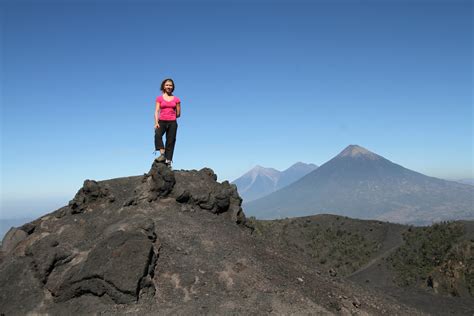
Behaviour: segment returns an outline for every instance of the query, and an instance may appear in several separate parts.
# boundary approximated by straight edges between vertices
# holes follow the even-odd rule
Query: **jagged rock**
[[[205,167],[207,168],[203,168],[199,171],[202,175],[203,174],[209,177],[215,181],[217,181],[217,176],[212,169]]]
[[[115,200],[115,197],[109,192],[109,188],[99,184],[97,181],[88,179],[84,181],[83,186],[77,193],[73,199],[69,203],[71,210],[71,214],[83,213],[87,208],[92,206],[95,202],[104,201],[111,203]]]
[[[204,168],[198,171],[195,170],[183,172],[175,171],[175,176],[178,180],[171,194],[179,203],[188,203],[203,210],[216,214],[221,214],[225,213],[232,221],[240,224],[244,223],[246,219],[241,207],[242,200],[238,194],[236,185],[231,184],[227,181],[220,183],[217,182],[217,177],[211,168]]]
[[[157,200],[157,199],[165,197],[172,191],[176,181],[174,174],[165,164],[154,161],[152,166],[149,172],[143,176],[142,184],[136,191],[136,196],[129,201],[124,206],[132,205],[136,205],[141,202],[145,201],[149,203]]]
[[[29,235],[33,233],[36,227],[36,221],[33,222],[24,224],[24,225],[19,228]]]
[[[6,234],[2,241],[1,248],[1,250],[5,253],[7,253],[11,251],[18,243],[27,238],[28,234],[24,231],[20,229],[15,228],[11,228]]]
[[[3,259],[5,260],[0,265],[0,283],[1,287],[0,294],[0,314],[9,315],[26,315],[28,311],[32,311],[44,300],[44,292],[43,285],[35,276],[31,268],[31,264],[29,258],[20,258],[10,255]]]
[[[123,204],[124,207],[135,205],[137,205],[137,199],[134,197],[130,197],[130,198],[126,200]]]
[[[38,280],[44,284],[46,284],[49,275],[54,269],[72,260],[72,251],[68,244],[57,247],[59,244],[54,235],[49,235],[38,240],[27,247],[25,252],[26,256],[31,257],[32,268]]]
[[[165,164],[159,163],[155,161],[153,164],[151,169],[148,175],[151,176],[152,182],[152,186],[150,187],[151,191],[155,191],[157,194],[157,196],[165,196],[169,194],[173,188],[176,182],[173,171],[170,170]]]
[[[189,201],[190,197],[191,197],[189,192],[183,189],[181,189],[180,193],[177,193],[176,201],[181,203],[185,203]]]
[[[63,207],[54,212],[54,216],[57,218],[61,218],[67,215],[68,213],[69,207],[65,206],[66,207]]]
[[[90,293],[97,296],[108,295],[117,303],[122,304],[137,301],[140,291],[144,287],[153,286],[152,279],[157,256],[152,240],[145,233],[134,231],[123,231],[119,230],[112,233],[94,246],[83,263],[72,268],[62,277],[62,281],[52,285],[49,289],[58,302],[69,300],[85,293]]]

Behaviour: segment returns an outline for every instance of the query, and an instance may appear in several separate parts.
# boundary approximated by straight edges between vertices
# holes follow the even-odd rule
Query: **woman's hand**
[[[159,123],[157,122],[155,122],[155,129],[160,127]]]

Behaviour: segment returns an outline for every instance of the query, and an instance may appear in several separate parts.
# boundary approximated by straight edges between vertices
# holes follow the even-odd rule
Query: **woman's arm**
[[[177,118],[180,117],[181,113],[181,104],[180,102],[176,104],[176,116]]]
[[[155,115],[154,114],[155,118],[155,128],[159,128],[158,120],[159,120],[160,107],[160,103],[158,102],[156,102]]]

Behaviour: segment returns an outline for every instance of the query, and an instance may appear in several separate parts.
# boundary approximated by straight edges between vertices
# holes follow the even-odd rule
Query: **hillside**
[[[351,280],[362,286],[385,293],[405,304],[418,308],[430,314],[439,315],[451,314],[462,315],[472,315],[474,308],[473,292],[474,284],[474,221],[466,221],[441,223],[428,227],[416,227],[377,221],[359,220],[341,216],[323,214],[312,216],[275,220],[256,220],[251,217],[248,222],[255,228],[255,233],[276,247],[283,248],[294,256],[304,256],[310,260],[315,268],[330,276]]]
[[[407,306],[384,294],[327,274],[315,266],[312,259],[287,247],[281,247],[258,234],[243,212],[236,187],[226,181],[218,183],[212,169],[171,171],[161,164],[154,163],[149,172],[143,175],[101,181],[87,180],[69,204],[18,228],[10,230],[3,240],[0,258],[0,313],[8,315],[17,314],[133,314],[240,314],[251,315],[274,314],[363,314],[376,315],[386,313],[396,315],[423,314],[419,309]]]

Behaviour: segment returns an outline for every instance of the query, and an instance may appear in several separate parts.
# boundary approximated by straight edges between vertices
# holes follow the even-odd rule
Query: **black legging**
[[[165,158],[172,161],[174,149],[175,144],[178,125],[176,120],[170,121],[159,120],[160,127],[155,129],[155,150],[165,149]],[[166,147],[163,143],[162,137],[166,132]]]

